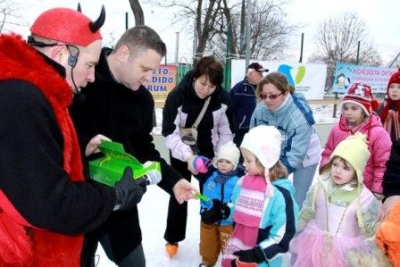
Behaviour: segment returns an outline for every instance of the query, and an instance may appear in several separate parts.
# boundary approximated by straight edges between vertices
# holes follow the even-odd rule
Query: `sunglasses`
[[[260,98],[263,100],[267,99],[268,98],[272,100],[275,100],[276,99],[284,93],[279,93],[281,94],[269,94],[271,95],[264,94],[260,94]]]

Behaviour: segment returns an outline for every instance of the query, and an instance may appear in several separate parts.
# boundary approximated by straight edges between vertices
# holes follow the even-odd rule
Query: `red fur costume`
[[[76,134],[67,109],[72,100],[72,91],[66,80],[44,61],[37,51],[25,43],[20,36],[12,35],[0,35],[0,81],[15,79],[28,81],[36,86],[44,95],[52,107],[58,124],[61,129],[64,143],[63,152],[63,168],[70,176],[72,181],[83,180],[81,157]],[[0,188],[0,266],[47,267],[71,267],[80,266],[80,255],[82,248],[83,235],[69,236],[53,232],[30,225],[14,207]]]

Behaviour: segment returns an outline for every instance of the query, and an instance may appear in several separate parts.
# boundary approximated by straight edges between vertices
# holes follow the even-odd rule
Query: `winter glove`
[[[264,254],[259,246],[257,246],[252,249],[246,250],[240,250],[233,253],[234,255],[238,257],[239,261],[251,263],[252,262],[257,263],[261,263],[267,261],[267,260],[264,255]]]
[[[113,210],[128,210],[137,205],[141,200],[143,195],[146,191],[146,185],[140,186],[133,178],[133,172],[131,167],[126,167],[124,171],[122,178],[117,182],[115,186],[116,196],[116,204]]]
[[[207,224],[213,224],[218,221],[228,218],[230,214],[230,208],[226,205],[228,204],[223,204],[220,200],[216,199],[212,199],[213,203],[213,207],[209,209],[202,212],[201,217],[202,221]]]
[[[194,169],[198,171],[200,173],[207,173],[208,169],[208,165],[209,165],[211,161],[207,158],[203,156],[196,156],[194,159],[192,164]]]

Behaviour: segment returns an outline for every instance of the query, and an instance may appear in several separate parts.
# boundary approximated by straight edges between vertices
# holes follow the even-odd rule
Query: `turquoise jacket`
[[[312,112],[308,106],[304,97],[302,94],[297,93],[293,96],[289,94],[280,107],[272,111],[268,110],[263,101],[258,104],[252,116],[250,123],[250,129],[260,125],[266,125],[275,126],[280,132],[282,136],[282,148],[280,160],[290,173],[302,168],[319,163],[321,151],[320,139],[313,126],[314,120],[312,116]]]
[[[297,223],[299,214],[299,209],[294,197],[295,190],[291,182],[286,177],[273,182],[274,188],[274,195],[266,202],[262,219],[260,223],[257,243],[262,250],[265,256],[265,262],[258,264],[261,267],[278,267],[282,266],[282,257],[289,249],[289,244],[296,232]],[[241,189],[241,178],[237,184],[233,192],[232,199],[231,216],[233,216],[237,199],[238,200]]]

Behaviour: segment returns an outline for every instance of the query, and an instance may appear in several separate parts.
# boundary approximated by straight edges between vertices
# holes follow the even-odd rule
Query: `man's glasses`
[[[275,100],[276,99],[283,94],[283,92],[279,94],[269,94],[271,95],[264,94],[260,94],[260,98],[263,100],[267,99],[268,98],[272,100]]]

